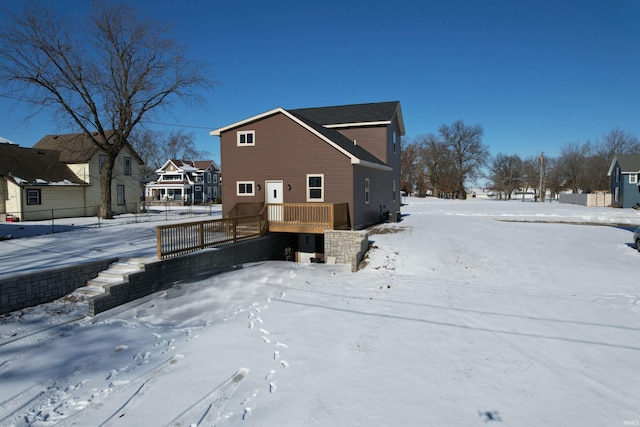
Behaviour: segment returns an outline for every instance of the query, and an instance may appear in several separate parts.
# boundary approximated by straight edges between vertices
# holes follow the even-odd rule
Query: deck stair
[[[144,271],[144,264],[153,260],[146,258],[126,258],[111,264],[108,269],[98,273],[98,276],[87,281],[86,286],[77,289],[78,292],[90,295],[96,295],[108,293],[107,287],[110,285],[127,283],[129,274]]]

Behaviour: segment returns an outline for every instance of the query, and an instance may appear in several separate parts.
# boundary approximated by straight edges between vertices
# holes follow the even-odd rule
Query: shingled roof
[[[26,148],[11,144],[0,144],[0,175],[7,179],[11,179],[16,183],[20,185],[86,185],[86,183],[78,178],[70,169],[66,163],[59,161],[60,152],[53,150]]]
[[[60,152],[60,161],[67,163],[87,163],[100,149],[92,140],[83,133],[75,134],[47,135],[34,145],[34,148],[46,149],[51,150],[55,150]],[[133,156],[137,159],[140,164],[144,163],[139,156],[128,143],[127,145]],[[106,133],[108,140],[113,135],[114,131],[107,131]],[[95,131],[92,135],[97,138],[100,135]]]
[[[323,107],[288,110],[290,112],[326,127],[345,127],[356,124],[360,125],[368,123],[375,124],[390,123],[397,111],[398,117],[401,136],[405,133],[399,101],[357,104]]]
[[[619,164],[621,173],[626,174],[635,174],[640,173],[640,154],[618,154],[613,159],[608,172],[608,176],[611,176],[614,167],[616,162]]]

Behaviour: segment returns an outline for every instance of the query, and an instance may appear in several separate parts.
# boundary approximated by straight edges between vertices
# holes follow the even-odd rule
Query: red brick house
[[[269,231],[322,233],[322,229],[362,229],[387,219],[396,220],[400,215],[400,139],[405,132],[400,102],[386,102],[288,110],[277,108],[212,131],[211,136],[220,136],[221,162],[224,166],[222,186],[223,216],[232,216],[238,205],[253,201],[269,205]],[[307,210],[323,207],[332,219],[329,226],[316,227],[309,218],[318,214]],[[338,218],[348,214],[346,222]]]

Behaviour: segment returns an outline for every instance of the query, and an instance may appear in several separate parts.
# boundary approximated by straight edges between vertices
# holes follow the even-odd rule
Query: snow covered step
[[[89,285],[76,289],[76,293],[77,292],[90,295],[95,295],[107,293],[103,286],[97,286]]]
[[[100,287],[107,285],[126,283],[128,281],[121,276],[116,275],[109,277],[101,276],[102,271],[97,278],[91,279],[87,281],[87,286],[91,286]]]

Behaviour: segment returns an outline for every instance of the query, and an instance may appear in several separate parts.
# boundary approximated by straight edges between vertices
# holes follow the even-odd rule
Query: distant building
[[[220,169],[213,160],[188,161],[184,160],[170,159],[160,168],[156,172],[158,179],[145,185],[145,200],[151,203],[158,202],[184,205],[214,202],[221,197],[220,178]]]
[[[100,204],[100,168],[106,156],[85,134],[65,134],[63,135],[47,135],[32,148],[25,148],[9,143],[0,143],[0,219],[11,217],[23,220],[37,220],[54,218],[97,215]],[[127,145],[118,155],[114,168],[112,187],[112,210],[114,214],[137,211],[141,191],[140,186],[140,166],[144,163],[131,146]]]
[[[610,178],[611,192],[613,196],[612,205],[614,207],[630,208],[640,203],[640,154],[618,154],[613,159],[608,174]]]

